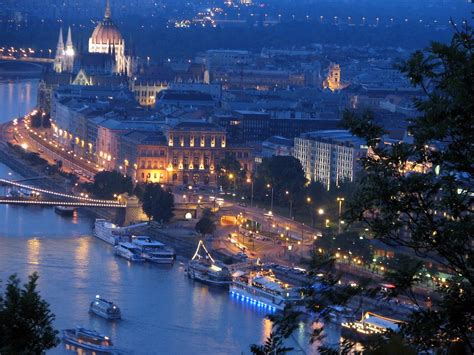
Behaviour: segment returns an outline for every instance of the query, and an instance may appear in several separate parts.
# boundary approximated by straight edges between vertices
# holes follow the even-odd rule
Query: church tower
[[[61,73],[63,70],[63,63],[65,52],[63,37],[62,28],[60,28],[59,37],[58,41],[57,46],[54,63],[54,71],[57,73]]]
[[[68,31],[67,39],[66,43],[64,61],[64,66],[63,71],[67,72],[71,72],[73,71],[75,52],[72,40],[71,29],[69,26]]]

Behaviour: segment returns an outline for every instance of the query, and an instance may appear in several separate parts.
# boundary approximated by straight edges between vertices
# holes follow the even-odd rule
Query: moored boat
[[[89,312],[108,320],[117,320],[121,319],[121,311],[119,307],[118,307],[112,302],[106,300],[97,295],[94,300],[90,302]]]
[[[75,207],[59,206],[55,206],[54,209],[54,211],[58,214],[65,216],[71,216],[73,215],[75,210],[76,210]]]
[[[274,311],[277,310],[283,310],[287,304],[299,301],[301,297],[297,289],[277,279],[272,272],[268,271],[253,272],[247,273],[239,271],[233,275],[233,280],[230,286],[230,291],[231,295],[239,299],[260,307]]]
[[[362,316],[360,320],[356,321],[350,321],[342,322],[341,324],[344,336],[353,338],[357,339],[361,339],[374,334],[378,334],[382,335],[388,331],[392,331],[396,332],[399,331],[399,328],[403,321],[387,317],[371,312],[365,312]]]
[[[119,242],[115,247],[115,255],[119,256],[127,260],[134,262],[141,262],[145,260],[141,254],[141,252],[138,247],[131,243],[127,242]]]
[[[67,345],[73,346],[81,349],[88,350],[98,353],[115,354],[117,351],[113,346],[111,339],[107,336],[101,335],[97,331],[88,329],[81,327],[77,327],[74,329],[66,329],[62,330],[62,338],[63,342]]]
[[[121,233],[121,228],[114,224],[103,219],[96,219],[94,227],[94,236],[112,245],[117,245],[119,242],[126,241],[127,238]]]
[[[136,246],[140,252],[142,257],[147,261],[155,263],[165,264],[169,264],[174,262],[175,257],[175,253],[173,249],[166,247],[163,243],[153,240],[147,236],[132,236],[132,244]]]
[[[224,287],[228,287],[231,281],[232,281],[230,273],[227,267],[222,263],[212,258],[212,257],[205,247],[204,243],[200,240],[196,251],[193,257],[189,262],[187,272],[189,278],[195,280],[214,286]],[[201,248],[203,249],[204,255],[200,255]]]

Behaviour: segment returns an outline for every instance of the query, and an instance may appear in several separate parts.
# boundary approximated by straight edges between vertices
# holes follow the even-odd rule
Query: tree
[[[467,27],[462,30],[456,29],[450,44],[433,43],[425,52],[417,51],[400,68],[408,77],[414,85],[421,88],[426,95],[414,102],[420,114],[411,120],[409,130],[414,142],[385,146],[379,141],[385,130],[376,124],[369,112],[359,115],[347,111],[344,116],[344,123],[353,133],[365,139],[372,154],[362,161],[363,174],[346,207],[349,221],[366,224],[373,238],[395,247],[402,247],[411,254],[451,272],[451,278],[437,288],[432,298],[433,306],[414,311],[406,322],[402,324],[399,334],[389,334],[377,338],[379,345],[371,348],[379,353],[388,353],[381,344],[397,344],[402,347],[408,346],[418,352],[444,349],[451,353],[470,354],[474,352],[474,263],[472,232],[474,228],[473,214],[474,138],[474,86],[473,33],[471,28]],[[328,287],[332,292],[328,295],[314,295],[310,289],[305,292],[306,307],[313,311],[317,308],[322,314],[329,304],[345,304],[356,295],[374,295],[374,289],[361,287],[350,289]],[[397,283],[398,293],[409,291],[418,281],[420,263],[414,261],[403,265],[404,272],[396,268],[386,275],[387,279]],[[332,272],[327,272],[324,282],[337,279]],[[318,268],[314,267],[312,276]]]
[[[474,280],[472,231],[474,230],[473,212],[474,160],[474,83],[472,74],[474,70],[473,49],[474,45],[472,29],[468,28],[461,31],[456,31],[450,44],[433,43],[426,52],[417,51],[400,68],[410,79],[413,84],[424,91],[425,97],[414,101],[420,115],[412,120],[409,129],[414,143],[402,143],[389,147],[382,145],[379,139],[384,130],[375,124],[370,114],[366,114],[361,117],[351,113],[346,114],[345,123],[353,132],[366,140],[373,154],[363,161],[364,175],[348,207],[350,220],[361,221],[369,227],[374,237],[391,245],[407,248],[417,255],[449,270],[453,276],[447,284],[437,290],[437,298],[441,299],[430,309],[421,309],[413,313],[409,321],[401,328],[404,340],[422,350],[441,348],[449,349],[452,344],[462,343],[469,353],[474,352],[473,338],[474,324]],[[406,286],[412,285],[404,276]]]
[[[203,239],[206,234],[213,234],[216,229],[215,223],[214,222],[211,218],[207,216],[203,216],[197,223],[195,227],[195,230],[202,235]]]
[[[304,190],[304,186],[307,181],[304,175],[303,169],[299,160],[290,156],[274,156],[270,158],[264,158],[258,170],[258,178],[254,190],[261,193],[268,190],[267,185],[273,188],[274,198],[277,203],[283,204],[287,204],[289,199],[291,198],[293,202],[301,199]],[[260,191],[259,186],[265,187],[264,191]]]
[[[133,185],[132,180],[129,176],[125,176],[117,171],[101,171],[94,176],[94,182],[91,184],[84,184],[84,187],[90,192],[99,198],[108,199],[112,199],[114,195],[118,195],[124,193],[132,194],[133,190]]]
[[[59,344],[58,332],[53,328],[54,314],[50,311],[48,303],[42,299],[37,289],[38,274],[34,273],[29,276],[29,281],[21,288],[20,281],[16,275],[12,275],[8,280],[4,296],[0,296],[0,354],[43,354],[47,350],[52,348]]]
[[[238,160],[232,155],[226,155],[225,158],[220,161],[217,167],[218,179],[218,184],[226,191],[235,187],[238,188],[241,186],[246,175],[246,171],[243,170]]]
[[[160,184],[152,183],[147,183],[141,197],[139,197],[142,204],[142,208],[144,212],[148,217],[148,218],[158,222],[169,222],[174,215],[173,211],[174,207],[174,198],[171,190],[169,189],[166,190],[162,188]]]

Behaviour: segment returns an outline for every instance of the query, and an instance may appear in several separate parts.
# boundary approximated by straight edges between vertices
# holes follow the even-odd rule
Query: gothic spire
[[[111,18],[111,11],[110,4],[110,0],[106,0],[106,7],[104,17],[105,20],[107,20]]]
[[[57,53],[59,53],[60,54],[64,49],[63,35],[62,31],[62,27],[61,26],[59,33],[59,37],[57,45]]]
[[[66,46],[67,47],[71,47],[72,49],[73,45],[72,40],[71,28],[69,25],[68,32]]]

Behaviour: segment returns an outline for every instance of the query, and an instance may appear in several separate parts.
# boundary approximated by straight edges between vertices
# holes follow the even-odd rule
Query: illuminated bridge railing
[[[4,179],[0,179],[0,183],[26,189],[29,190],[60,197],[69,199],[78,200],[91,203],[96,203],[114,205],[123,205],[119,201],[113,200],[108,200],[94,199],[82,196],[73,195],[61,193],[49,190],[43,189],[28,185],[23,184],[9,180]]]
[[[58,206],[81,207],[89,207],[112,208],[126,208],[125,204],[112,203],[114,204],[107,203],[71,201],[64,201],[56,200],[58,201],[44,200],[37,200],[25,198],[13,197],[8,197],[0,196],[0,204],[11,204],[26,205],[49,206]]]

